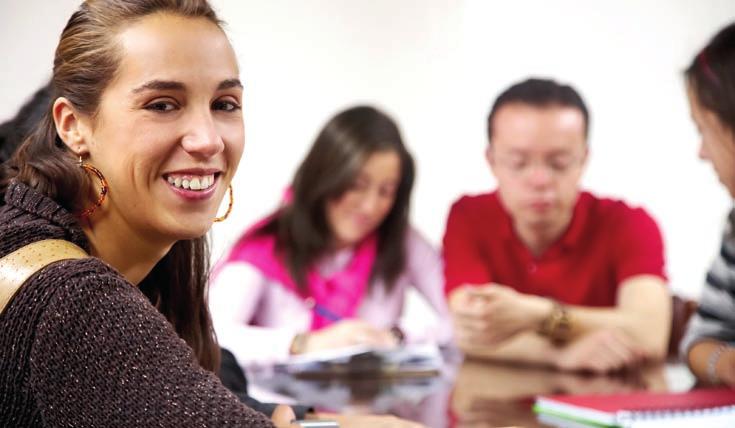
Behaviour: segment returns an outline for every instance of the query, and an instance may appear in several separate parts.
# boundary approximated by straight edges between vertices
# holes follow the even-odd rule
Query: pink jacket
[[[228,262],[220,267],[210,289],[209,303],[215,329],[220,345],[232,351],[241,365],[257,363],[267,364],[287,360],[293,337],[298,333],[308,331],[311,321],[311,310],[303,299],[280,284],[267,278],[254,266],[246,262]],[[371,284],[358,310],[358,317],[372,324],[377,328],[388,329],[395,325],[400,326],[409,342],[447,343],[451,337],[451,326],[443,290],[443,264],[439,254],[416,230],[411,229],[406,237],[407,261],[405,269],[388,294],[381,284]],[[412,287],[419,292],[433,310],[433,314],[407,318],[402,316],[406,292]],[[318,267],[325,275],[342,267],[350,261],[353,250],[345,249],[320,262]]]

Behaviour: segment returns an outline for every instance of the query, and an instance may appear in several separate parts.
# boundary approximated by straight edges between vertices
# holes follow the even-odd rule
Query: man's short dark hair
[[[505,105],[515,103],[521,103],[536,107],[550,107],[555,106],[576,108],[582,113],[585,124],[585,137],[587,137],[589,128],[589,113],[583,99],[575,89],[568,85],[562,85],[553,80],[547,79],[531,78],[513,85],[507,89],[497,97],[488,116],[487,123],[487,129],[489,141],[492,141],[493,129],[493,120],[498,110]]]

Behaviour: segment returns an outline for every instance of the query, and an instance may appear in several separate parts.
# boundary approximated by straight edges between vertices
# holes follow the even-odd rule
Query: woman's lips
[[[208,199],[212,197],[219,184],[219,174],[214,174],[210,184],[208,178],[202,179],[201,177],[191,176],[184,178],[179,176],[174,178],[170,176],[163,178],[163,179],[171,190],[177,195],[183,199],[195,201]],[[202,189],[203,184],[206,188]]]

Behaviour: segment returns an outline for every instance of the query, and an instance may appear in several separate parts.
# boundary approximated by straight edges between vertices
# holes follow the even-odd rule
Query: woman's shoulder
[[[33,289],[37,294],[54,296],[48,303],[53,306],[53,302],[64,302],[72,299],[86,301],[91,311],[96,307],[95,302],[100,302],[112,299],[137,301],[136,304],[147,300],[140,290],[129,282],[117,271],[98,258],[94,257],[85,257],[87,258],[64,260],[53,263],[43,268],[29,278],[23,288]]]
[[[73,244],[81,248],[85,253],[89,251],[88,241],[81,230],[72,229],[68,229],[40,218],[35,217],[22,221],[12,221],[4,222],[5,219],[0,216],[0,259],[29,245],[42,243],[44,241],[65,241]],[[38,249],[29,251],[34,254]],[[46,247],[53,248],[56,246]]]
[[[100,259],[93,257],[63,260],[51,264],[34,273],[20,289],[8,305],[7,312],[17,311],[36,314],[51,313],[65,314],[71,306],[84,307],[87,314],[100,314],[108,310],[112,302],[122,311],[126,307],[136,307],[141,310],[151,310],[157,312],[140,290],[131,284],[119,273]]]
[[[38,272],[38,278],[31,278],[31,280],[47,280],[51,279],[68,281],[71,285],[80,286],[104,282],[129,288],[136,288],[131,284],[119,272],[102,260],[96,257],[89,256],[83,258],[64,260],[51,264]]]
[[[85,250],[89,249],[88,241],[78,222],[78,218],[60,206],[56,202],[22,183],[13,182],[5,195],[5,204],[0,209],[0,257],[30,243],[46,239],[59,239],[69,241],[79,246]]]
[[[141,291],[127,281],[117,272],[99,259],[93,257],[65,260],[53,263],[39,270],[30,277],[11,300],[2,315],[2,324],[7,326],[14,325],[25,325],[15,332],[19,341],[26,343],[29,339],[36,343],[40,338],[39,332],[55,330],[63,326],[83,326],[101,319],[114,319],[118,322],[129,322],[149,316],[157,316],[158,313]]]
[[[405,247],[410,256],[412,252],[427,252],[439,254],[438,249],[416,228],[412,224],[407,228],[405,240]]]
[[[176,332],[172,324],[153,306],[139,289],[128,282],[116,271],[99,259],[89,258],[60,262],[39,273],[31,285],[56,289],[45,305],[31,320],[32,326],[25,331],[26,342],[31,342],[29,362],[33,375],[30,380],[36,393],[45,403],[57,403],[56,413],[62,419],[69,419],[68,413],[88,408],[88,403],[69,402],[69,396],[98,399],[101,390],[108,408],[96,409],[89,414],[111,412],[109,406],[127,402],[133,397],[136,402],[150,403],[155,408],[167,409],[171,420],[183,421],[187,412],[191,415],[201,411],[234,419],[250,415],[237,401],[232,399],[213,375],[200,367],[192,350]],[[181,390],[188,393],[171,396],[169,392]],[[64,280],[54,287],[49,283]]]
[[[406,258],[407,262],[406,269],[411,272],[417,273],[428,270],[434,271],[437,266],[441,267],[441,255],[437,247],[430,242],[419,230],[410,225],[406,233],[405,244]]]

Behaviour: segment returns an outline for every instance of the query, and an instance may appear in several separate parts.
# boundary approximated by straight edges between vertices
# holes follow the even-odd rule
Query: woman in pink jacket
[[[215,272],[210,293],[210,306],[217,335],[222,346],[231,350],[242,365],[257,362],[267,363],[284,360],[290,355],[357,345],[392,346],[404,341],[448,341],[450,328],[443,293],[442,263],[438,252],[409,225],[409,203],[414,177],[414,163],[403,143],[397,126],[387,115],[371,107],[362,106],[343,111],[330,120],[321,132],[297,172],[284,204],[275,212],[250,228],[227,255]],[[435,311],[435,322],[414,326],[401,320],[405,293],[413,285]]]

